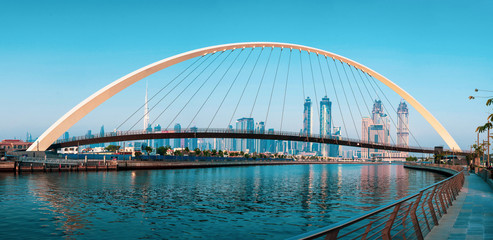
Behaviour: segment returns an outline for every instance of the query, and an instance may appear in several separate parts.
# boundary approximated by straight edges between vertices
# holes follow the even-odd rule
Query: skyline
[[[491,47],[488,43],[492,37],[487,24],[493,17],[487,14],[492,4],[485,1],[472,4],[456,1],[444,6],[438,3],[427,3],[428,8],[417,8],[421,3],[381,3],[371,4],[362,2],[356,7],[350,3],[323,3],[319,8],[326,9],[332,14],[323,15],[303,13],[289,9],[295,2],[288,2],[287,6],[281,5],[282,14],[274,11],[278,6],[274,3],[268,3],[258,10],[240,12],[241,19],[251,19],[247,17],[254,13],[258,17],[252,20],[257,32],[247,29],[253,23],[245,20],[236,23],[237,29],[225,20],[233,15],[216,2],[218,9],[223,15],[207,15],[192,9],[189,21],[161,26],[160,31],[151,31],[147,28],[139,29],[134,27],[156,18],[145,13],[163,11],[169,13],[158,15],[171,19],[187,9],[183,3],[171,4],[156,2],[154,8],[138,6],[141,11],[131,17],[107,9],[113,6],[106,3],[97,4],[98,8],[87,9],[91,4],[74,6],[57,3],[59,7],[45,13],[36,11],[36,2],[30,2],[31,8],[20,11],[22,3],[5,3],[0,19],[4,20],[7,37],[0,40],[2,71],[0,78],[5,90],[1,97],[2,102],[16,102],[5,106],[5,112],[14,115],[13,119],[5,118],[0,119],[0,138],[24,138],[26,132],[32,133],[33,137],[38,136],[63,114],[89,95],[118,78],[147,64],[185,51],[216,44],[261,40],[276,40],[282,42],[291,42],[321,48],[353,59],[381,73],[410,93],[428,109],[447,129],[464,150],[475,141],[475,127],[483,122],[483,116],[487,110],[480,99],[469,101],[467,97],[473,94],[475,89],[493,81],[487,70],[493,64]],[[442,142],[429,126],[411,119],[420,133],[419,137],[431,143]],[[73,129],[74,132],[98,128],[95,119],[104,114],[103,110],[91,114],[94,120],[86,119]],[[368,21],[363,28],[354,28],[360,24],[354,21],[341,21],[343,12],[348,20],[352,15],[359,14],[365,16]],[[129,95],[115,96],[115,101],[104,105],[121,109],[116,102],[125,98]],[[142,37],[122,35],[128,27],[136,30]],[[261,21],[286,24],[276,24],[276,29],[260,25]],[[330,26],[330,34],[314,30],[325,26]],[[313,13],[317,4],[305,3],[305,7]],[[282,16],[287,12],[299,17],[292,20]],[[209,29],[227,29],[231,34],[223,34]],[[199,42],[194,39],[196,33],[204,37]],[[124,5],[119,6],[123,12],[132,8]],[[420,18],[410,18],[415,12],[420,12]],[[143,86],[143,81],[133,89],[140,90]],[[297,24],[295,19],[308,19]],[[288,30],[298,29],[303,35]],[[405,12],[398,11],[404,7],[408,8]],[[70,16],[69,21],[59,21]],[[359,29],[355,33],[347,29]],[[371,16],[368,12],[380,13]],[[462,115],[457,115],[457,109],[461,111]],[[184,32],[183,27],[192,30]],[[58,24],[49,24],[52,20]]]

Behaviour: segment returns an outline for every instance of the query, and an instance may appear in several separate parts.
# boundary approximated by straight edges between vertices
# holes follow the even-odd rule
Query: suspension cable
[[[198,65],[190,72],[170,90],[156,103],[149,109],[148,113],[149,113],[156,108],[159,103],[160,103],[172,92],[182,83],[194,72],[213,55],[216,53],[213,53],[209,55]],[[145,116],[145,115],[141,117],[129,128],[129,130],[128,131],[132,130]],[[196,79],[192,80],[193,81]]]
[[[188,129],[204,106],[215,91],[216,89],[222,81],[231,68],[243,51],[243,48],[238,55],[237,55],[224,73],[219,80],[213,89],[201,106],[188,125],[186,129],[187,131]],[[252,52],[250,52],[247,58],[247,60],[251,53]],[[224,61],[226,58],[222,61],[224,62]],[[252,50],[253,52],[253,47]],[[242,67],[243,69],[243,66]],[[241,69],[240,70],[241,72]]]
[[[173,82],[185,72],[193,65],[198,62],[198,61],[204,57],[204,55],[202,55],[194,61],[186,68],[174,78],[163,87],[155,94],[149,99],[141,106],[134,112],[115,129],[116,132],[121,126],[122,126],[139,111],[149,102],[153,99],[160,93],[168,86]]]
[[[312,81],[314,90],[315,98],[315,103],[319,117],[319,122],[321,118],[321,114],[318,99],[317,93],[316,89],[315,80],[313,69],[312,62],[310,54],[310,52],[308,52],[308,55],[310,67],[312,77]]]
[[[369,109],[369,105],[366,101],[364,96],[362,92],[359,84],[357,79],[356,78],[351,65],[348,64],[348,68],[350,69],[351,73],[359,91],[362,98],[364,102],[365,108],[366,108],[369,115],[370,118],[372,115],[371,111]],[[369,93],[368,88],[367,90],[368,94],[370,98],[371,102],[373,102],[373,98]],[[382,139],[383,139],[379,132],[377,130],[377,136]],[[355,71],[358,71],[356,67],[352,66],[357,70]],[[366,88],[366,85],[365,86]]]
[[[286,77],[285,87],[284,92],[283,104],[281,117],[280,132],[282,132],[283,121],[284,117],[285,104],[287,89],[289,76],[290,68],[291,59],[292,53],[292,49],[290,49],[290,51],[288,63],[288,67]]]
[[[331,81],[336,99],[339,111],[340,112],[345,132],[347,137],[349,137],[347,130],[347,128],[344,120],[344,116],[342,112],[341,106],[340,105],[338,96],[337,92],[333,78],[328,61],[327,56],[325,56],[326,64],[329,71],[329,75],[331,79]]]
[[[252,107],[249,117],[250,118],[251,118],[254,110],[259,93],[260,90],[264,79],[267,68],[271,58],[272,53],[274,48],[271,48],[271,52],[270,52],[264,69],[259,86],[257,90],[257,91]],[[264,48],[262,46],[262,52]]]
[[[349,111],[353,124],[355,128],[358,139],[360,139],[358,130],[357,129],[355,122],[350,105],[346,95],[344,86],[342,82],[342,77],[341,79],[340,74],[337,65],[335,61],[335,59],[333,59],[334,63],[334,65],[336,69],[338,76],[339,79],[341,84],[345,99],[348,106]]]
[[[282,54],[283,48],[281,48],[281,49],[277,65],[275,74],[273,83],[271,92],[269,101],[267,110],[265,124],[263,125],[267,126],[267,122],[269,114],[273,94],[276,81],[279,67]]]
[[[249,76],[243,89],[239,99],[234,110],[232,115],[228,124],[228,127],[231,123],[231,122],[235,115],[239,105],[246,90],[254,71],[257,64],[258,58],[261,56],[259,55]],[[243,64],[239,72],[238,73],[237,77],[238,77],[241,71],[246,63],[248,59],[249,55]],[[252,51],[253,53],[253,49],[252,47]]]
[[[206,130],[207,132],[213,122],[216,116],[224,103],[224,102],[232,88],[234,84],[238,78],[239,74],[240,74],[241,70],[248,59],[248,57],[243,64],[240,70],[237,74],[232,82],[229,87],[226,93],[221,102],[209,124]],[[230,125],[226,126],[229,127],[229,126]],[[249,54],[248,56],[250,56]],[[253,52],[253,49],[252,50]],[[250,53],[251,55],[251,52]]]
[[[172,120],[166,128],[167,130],[171,125],[186,107],[191,101],[195,96],[202,88],[208,81],[211,77],[228,58],[231,54],[234,51],[230,51],[228,54],[219,64],[210,74],[205,80],[194,93],[191,97],[189,97],[187,102],[186,103],[180,110]],[[239,56],[243,50],[243,48],[238,55],[236,56]]]
[[[385,112],[389,113],[389,115],[388,115],[391,120],[392,124],[393,122],[394,127],[396,127],[397,129],[397,127],[393,119],[390,115],[390,113],[385,106],[386,105],[382,103],[382,106]],[[378,93],[374,87],[373,86],[373,85],[369,79],[368,81],[371,87],[374,91],[376,95],[379,99],[381,99]],[[390,133],[390,128],[389,130],[389,135],[391,140],[393,144],[395,144],[395,140],[394,142],[392,135]],[[387,126],[388,129],[391,126]],[[391,105],[390,101],[389,104]],[[384,124],[387,125],[387,123]]]
[[[201,76],[204,71],[222,55],[225,51],[221,51],[206,67],[199,72],[197,76],[195,76],[189,84],[173,99],[163,111],[161,111],[153,122],[152,124],[158,120],[167,109],[169,109],[176,100],[193,84],[199,76]],[[157,106],[157,105],[158,104],[154,105]],[[175,86],[176,87],[179,85]],[[172,90],[174,90],[173,88]],[[167,128],[166,129],[167,131]]]
[[[397,110],[391,104],[389,100],[385,94],[378,85],[373,77],[370,78],[375,82],[375,84],[382,93],[387,101],[391,106],[391,107],[393,110],[398,116],[402,123],[404,123],[410,134],[413,138],[420,148],[422,148],[421,146],[415,137],[410,130],[406,123],[403,121],[402,120],[397,112]],[[368,78],[367,76],[366,78]],[[397,127],[396,128],[397,130]]]

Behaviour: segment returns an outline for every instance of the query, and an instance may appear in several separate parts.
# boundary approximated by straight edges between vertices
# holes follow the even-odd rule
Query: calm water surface
[[[265,166],[167,170],[74,173],[76,172],[22,174],[0,173],[0,239],[63,239],[99,239],[103,238],[142,239],[200,238],[207,239],[282,239],[334,223],[392,201],[445,178],[443,175],[418,170],[404,169],[402,165],[289,165],[285,166]]]

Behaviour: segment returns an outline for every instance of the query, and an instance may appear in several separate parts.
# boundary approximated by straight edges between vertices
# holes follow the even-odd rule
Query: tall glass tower
[[[320,102],[320,135],[323,137],[330,137],[331,135],[331,106],[331,102],[327,96],[325,96]],[[329,145],[325,144],[321,144],[321,148],[320,151],[321,155],[325,157],[329,156]]]
[[[397,113],[398,117],[397,141],[397,146],[408,146],[409,144],[409,129],[408,125],[409,111],[406,103],[402,101],[401,101],[398,107]]]
[[[312,134],[312,103],[309,97],[307,97],[304,103],[303,131],[303,135],[308,136]],[[305,143],[304,148],[303,150],[307,152],[311,151],[311,143]]]
[[[172,147],[177,148],[182,148],[183,146],[181,144],[181,139],[177,138],[175,138],[174,141],[174,146]],[[178,133],[181,132],[181,126],[178,122],[174,127],[174,131]]]
[[[156,148],[156,150],[159,146],[160,147],[164,145],[164,140],[162,139],[158,139],[154,140],[154,148]],[[154,130],[155,132],[159,132],[161,131],[161,127],[158,123],[157,125],[155,125]]]
[[[254,133],[254,119],[252,118],[241,118],[237,120],[236,125],[236,130],[240,132],[250,133]],[[251,153],[255,151],[254,140],[255,139],[238,139],[238,150],[245,152],[247,150]]]

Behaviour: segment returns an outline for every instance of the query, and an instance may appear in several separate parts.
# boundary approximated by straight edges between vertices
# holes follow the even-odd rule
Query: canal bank
[[[389,164],[380,162],[361,162],[339,161],[297,161],[273,160],[269,161],[265,160],[253,160],[209,161],[147,161],[125,160],[78,160],[56,159],[48,159],[41,158],[37,159],[27,159],[17,161],[5,162],[0,162],[0,172],[38,172],[87,171],[114,171],[137,170],[168,169],[210,168],[219,167],[255,166],[280,165],[296,165],[319,164]]]

